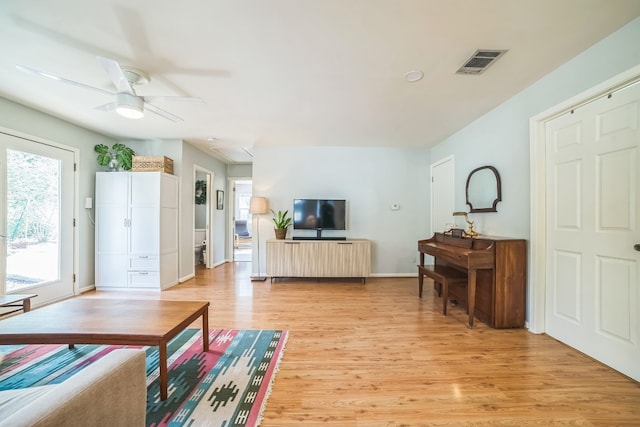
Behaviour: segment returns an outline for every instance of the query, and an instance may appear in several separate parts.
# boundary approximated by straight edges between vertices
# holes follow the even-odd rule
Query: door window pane
[[[9,292],[44,283],[59,280],[60,276],[59,270],[60,184],[61,162],[58,160],[30,153],[7,149],[7,227],[6,231],[7,247],[6,290]]]

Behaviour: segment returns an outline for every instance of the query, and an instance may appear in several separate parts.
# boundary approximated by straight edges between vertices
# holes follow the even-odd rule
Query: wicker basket
[[[173,160],[165,156],[133,156],[132,163],[132,171],[136,172],[140,172],[161,171],[169,174],[173,174]]]

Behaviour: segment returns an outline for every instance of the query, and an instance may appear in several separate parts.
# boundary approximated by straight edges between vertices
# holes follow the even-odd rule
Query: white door
[[[453,224],[454,200],[454,164],[453,157],[448,157],[431,166],[431,232],[440,232],[445,231],[446,224]]]
[[[151,254],[157,257],[160,244],[160,207],[161,189],[159,173],[146,173],[144,174],[130,174],[130,187],[129,198],[130,209],[129,238],[129,255],[134,256],[147,256]]]
[[[634,244],[640,243],[640,175],[637,168],[640,158],[640,83],[607,97],[601,98],[552,120],[546,124],[547,188],[546,308],[545,325],[548,334],[635,379],[640,381],[640,320],[638,310],[640,306],[640,252],[634,251]]]
[[[74,191],[74,152],[7,134],[0,133],[0,214],[2,259],[0,263],[1,284],[0,293],[14,294],[37,293],[36,304],[42,304],[74,295],[73,271],[74,247],[73,233]]]
[[[110,287],[117,288],[125,286],[128,282],[128,268],[129,264],[128,249],[128,232],[129,206],[127,200],[129,189],[128,173],[98,172],[96,176],[96,189],[95,274],[96,286],[101,289]]]

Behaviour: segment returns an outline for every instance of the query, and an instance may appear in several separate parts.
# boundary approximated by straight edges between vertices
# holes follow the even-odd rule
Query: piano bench
[[[419,283],[419,297],[422,298],[423,284],[423,276],[425,275],[433,280],[435,284],[440,286],[439,295],[442,294],[443,302],[443,314],[447,315],[447,309],[448,291],[449,285],[466,285],[468,280],[466,273],[452,267],[436,265],[426,265],[424,266],[418,265]]]

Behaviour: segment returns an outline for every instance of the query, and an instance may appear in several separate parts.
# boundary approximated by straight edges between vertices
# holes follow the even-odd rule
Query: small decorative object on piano
[[[473,226],[474,222],[469,220],[467,213],[462,211],[456,211],[458,212],[453,212],[452,216],[464,216],[466,223],[467,221],[468,228],[464,233],[464,235],[473,238],[477,236],[478,236],[478,234],[473,228]]]
[[[459,238],[463,238],[465,234],[465,232],[463,229],[455,228],[451,228],[448,233],[453,237]]]
[[[140,172],[161,171],[169,174],[173,174],[173,160],[165,156],[133,156],[133,160],[132,171],[136,172]]]

